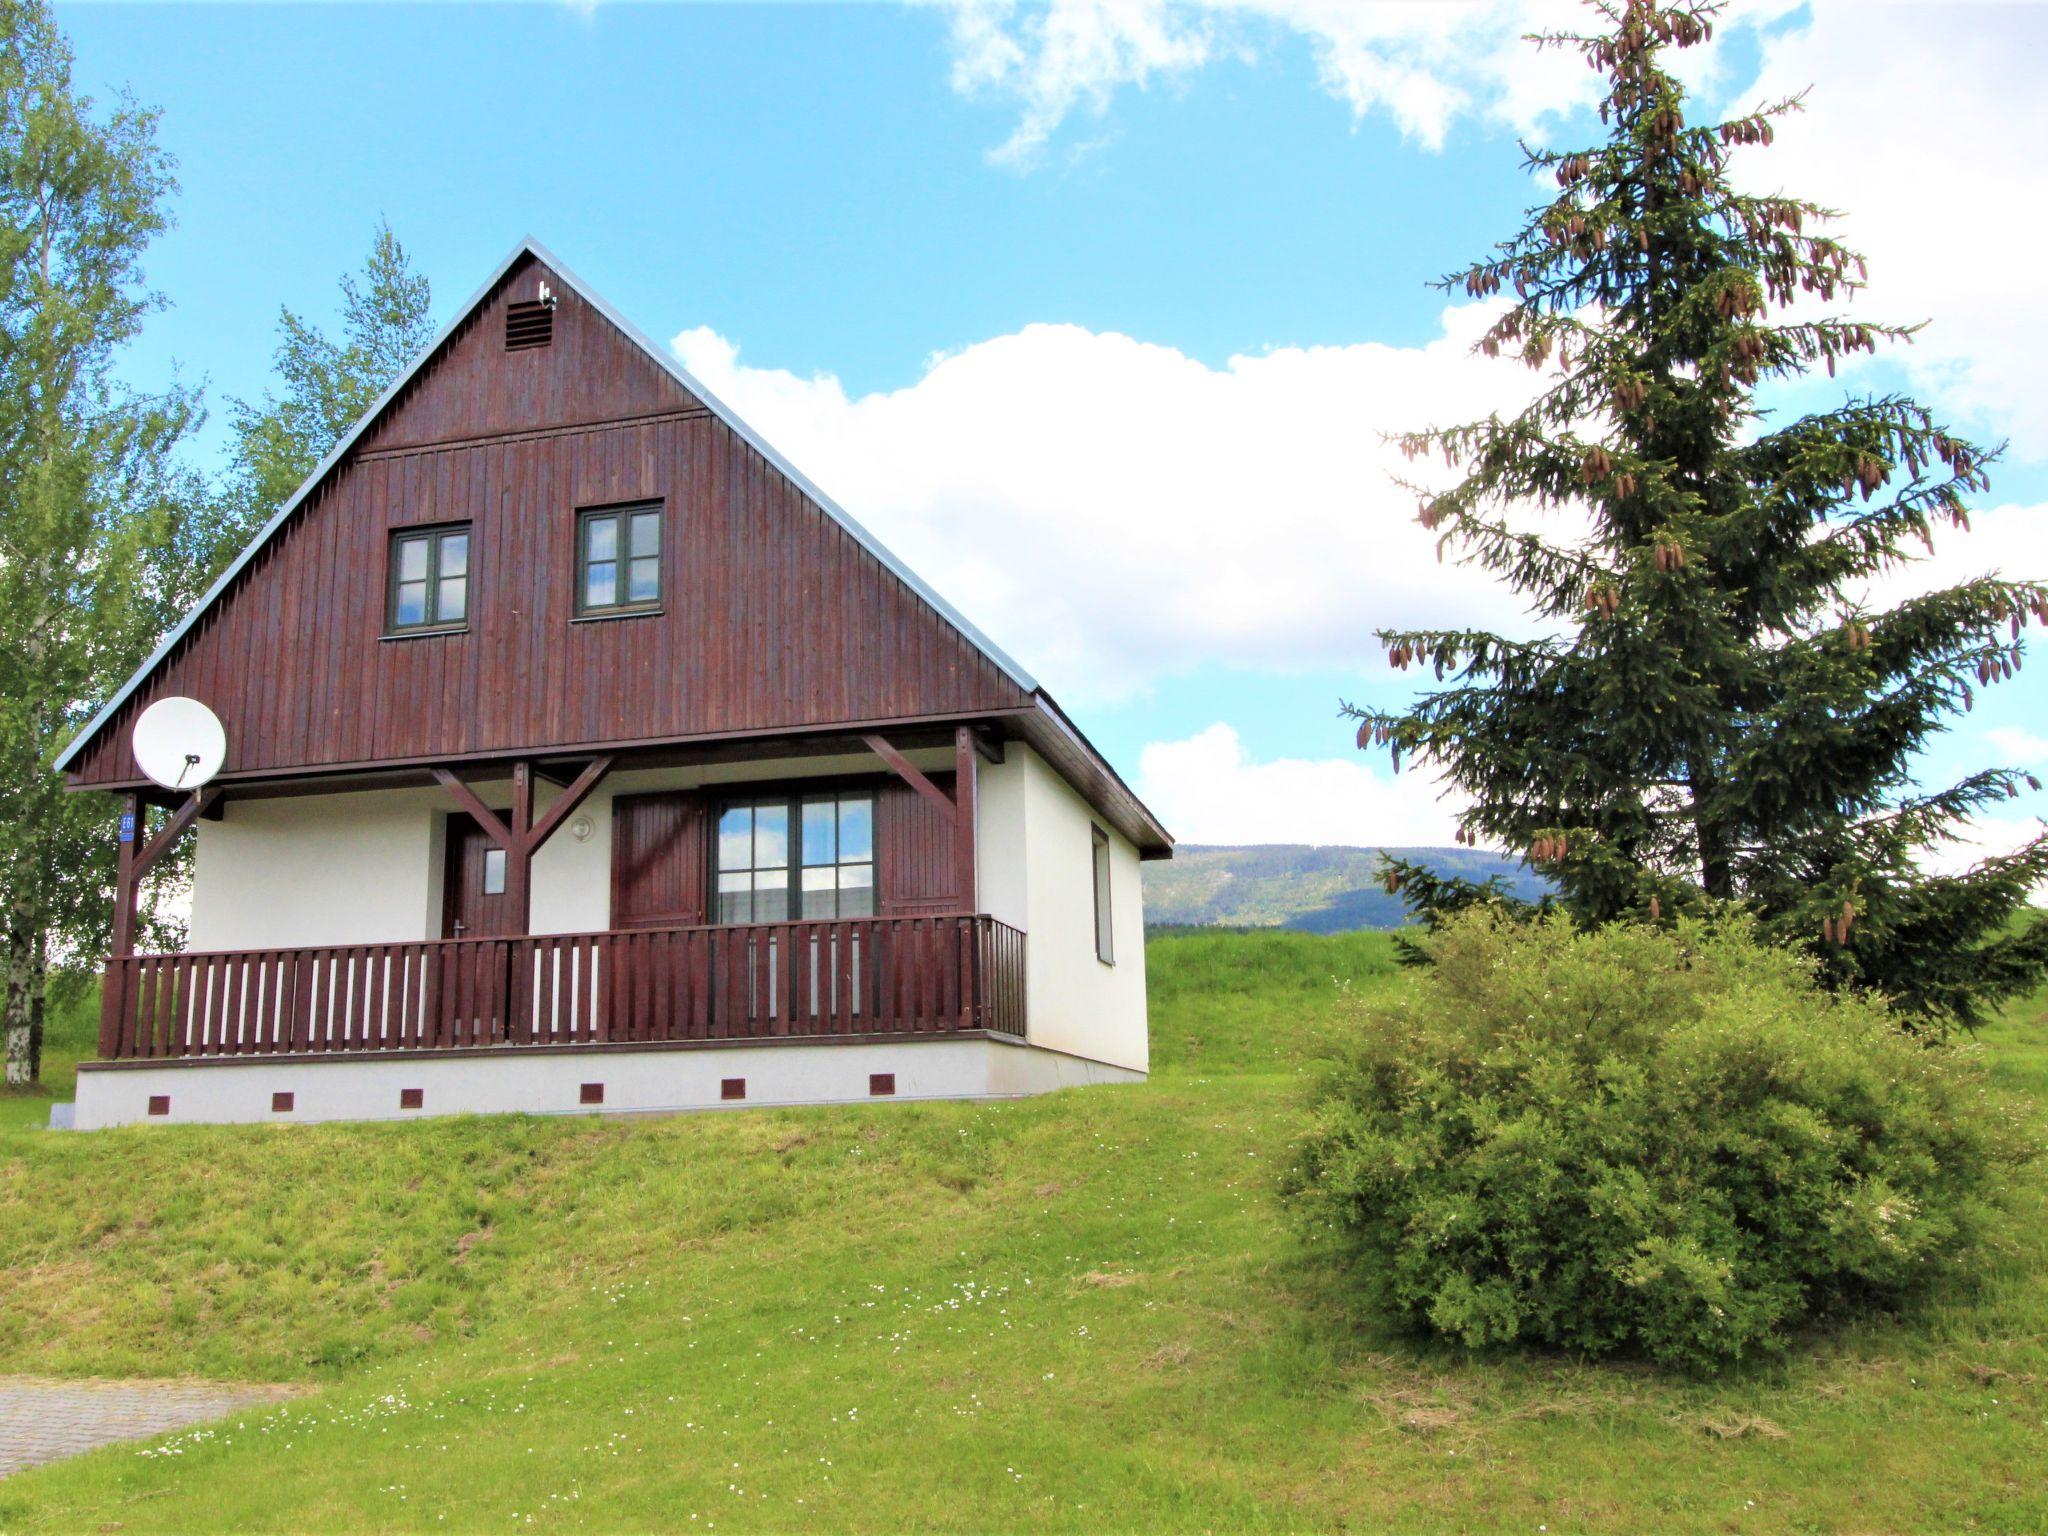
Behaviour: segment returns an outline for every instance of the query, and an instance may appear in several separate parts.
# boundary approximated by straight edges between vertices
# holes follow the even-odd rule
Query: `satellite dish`
[[[145,776],[162,787],[175,790],[194,790],[208,783],[222,768],[226,751],[226,736],[221,722],[207,706],[188,697],[166,697],[150,705],[135,722],[130,743],[135,760]]]

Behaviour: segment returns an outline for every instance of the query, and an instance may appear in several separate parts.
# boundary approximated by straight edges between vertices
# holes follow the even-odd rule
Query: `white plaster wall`
[[[1026,932],[1027,1028],[1031,1042],[1141,1073],[1149,1061],[1144,965],[1142,899],[1136,850],[1036,753],[1020,742],[1006,745],[1004,763],[983,768],[979,815],[980,908]],[[1111,894],[1115,963],[1101,963],[1095,952],[1091,827],[1109,833],[1112,863]]]
[[[1025,788],[1027,747],[1014,743],[1007,746],[1003,763],[981,765],[978,778],[977,854],[978,909],[1022,931],[1029,931]]]
[[[188,944],[195,951],[396,942],[439,934],[444,817],[433,791],[393,790],[228,802],[222,820],[198,822]]]
[[[888,1043],[720,1047],[712,1049],[562,1051],[505,1049],[468,1055],[216,1063],[184,1067],[86,1068],[79,1073],[74,1125],[79,1131],[142,1123],[273,1123],[421,1118],[462,1113],[641,1113],[853,1102],[869,1099],[869,1074],[894,1073],[897,1099],[970,1099],[1016,1097],[1086,1084],[1135,1080],[1138,1074],[1024,1045],[973,1037]],[[604,1084],[602,1110],[579,1103],[581,1084]],[[723,1100],[722,1079],[744,1078],[745,1101]],[[421,1089],[421,1109],[400,1110],[400,1090]],[[167,1115],[149,1116],[149,1099],[158,1094],[169,1099]],[[291,1092],[292,1111],[273,1111],[272,1093]]]

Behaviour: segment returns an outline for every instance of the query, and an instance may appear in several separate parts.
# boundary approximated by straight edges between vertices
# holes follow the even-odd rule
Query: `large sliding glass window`
[[[731,803],[720,813],[716,853],[717,920],[722,923],[772,922],[874,915],[873,795],[865,790],[807,795],[766,797]]]

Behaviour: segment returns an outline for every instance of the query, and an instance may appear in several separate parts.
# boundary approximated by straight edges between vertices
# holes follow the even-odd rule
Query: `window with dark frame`
[[[1096,953],[1099,961],[1114,964],[1114,955],[1110,871],[1110,840],[1102,828],[1091,826],[1092,840],[1092,872]]]
[[[659,502],[581,510],[577,530],[577,614],[586,618],[660,611],[662,599],[662,507]]]
[[[470,525],[462,524],[399,531],[391,539],[388,627],[391,633],[465,628],[469,613]]]
[[[861,917],[874,915],[874,794],[864,789],[753,798],[728,804],[720,811],[716,844],[716,920],[722,924]]]

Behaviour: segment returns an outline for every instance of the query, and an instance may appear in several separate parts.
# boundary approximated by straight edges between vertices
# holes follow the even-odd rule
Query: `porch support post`
[[[971,914],[979,910],[978,892],[977,825],[979,752],[972,729],[967,724],[956,727],[955,752],[954,836],[953,843],[956,865],[956,887],[959,892],[962,910]]]
[[[116,886],[109,959],[114,963],[133,957],[140,881],[197,818],[211,814],[222,801],[222,788],[214,786],[198,790],[181,803],[154,837],[147,837],[146,806],[139,794],[130,793],[123,802],[118,832]],[[119,1025],[126,1010],[125,983],[126,967],[110,963],[103,990],[100,1047],[101,1059],[111,1059],[117,1048]]]
[[[124,797],[120,815],[116,886],[110,953],[115,958],[125,958],[133,954],[138,890],[141,871],[139,855],[146,832],[146,808],[139,794],[131,793]]]
[[[139,882],[170,849],[192,822],[212,809],[221,800],[222,790],[216,786],[197,791],[181,803],[154,837],[146,837],[146,809],[139,795],[129,794],[122,809],[118,849],[116,896],[110,951],[114,956],[125,958],[133,954]]]
[[[956,727],[954,793],[949,796],[880,734],[864,735],[864,743],[883,759],[910,787],[945,811],[953,832],[954,882],[961,911],[973,913],[979,904],[975,832],[978,791],[979,746],[971,726],[963,725]]]
[[[512,912],[514,937],[526,937],[531,931],[531,884],[533,780],[532,763],[521,759],[513,765],[512,794],[508,829],[511,834],[506,846],[506,894]]]
[[[436,766],[430,771],[506,854],[506,893],[513,915],[515,938],[531,934],[531,859],[587,797],[608,772],[615,758],[608,753],[593,758],[542,816],[534,815],[535,767],[529,759],[513,763],[511,804],[504,818],[488,807],[468,784],[452,770]]]

